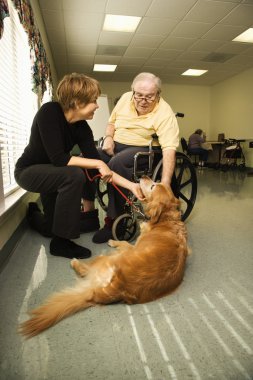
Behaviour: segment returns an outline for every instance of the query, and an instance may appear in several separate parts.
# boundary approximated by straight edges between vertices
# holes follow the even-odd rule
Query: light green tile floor
[[[0,380],[139,380],[150,379],[159,380],[176,379],[180,380],[191,379],[227,379],[232,380],[253,379],[253,191],[253,178],[236,172],[223,172],[208,169],[198,172],[198,198],[192,213],[187,221],[187,225],[192,253],[188,260],[184,281],[174,294],[149,304],[130,306],[120,304],[89,309],[66,319],[44,333],[27,341],[16,333],[18,323],[26,319],[28,310],[37,306],[52,292],[74,283],[75,277],[67,259],[54,257],[49,254],[49,239],[43,238],[34,232],[27,230],[0,275]],[[83,234],[79,240],[96,255],[107,249],[106,244],[96,245],[91,242],[92,234]]]

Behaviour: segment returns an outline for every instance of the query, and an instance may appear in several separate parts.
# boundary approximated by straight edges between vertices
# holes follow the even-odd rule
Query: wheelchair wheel
[[[114,239],[117,240],[122,240],[129,241],[133,240],[136,234],[137,230],[137,222],[134,218],[133,220],[132,215],[126,213],[121,215],[114,221],[112,228],[112,234]]]
[[[102,178],[97,178],[96,181],[96,197],[98,201],[99,204],[104,211],[107,211],[108,205],[108,198],[107,183],[106,183],[100,179]]]
[[[176,161],[174,174],[171,186],[175,196],[179,199],[181,203],[182,221],[186,220],[186,219],[190,214],[194,206],[196,200],[197,190],[197,178],[196,171],[190,159],[185,154],[180,152],[176,152]],[[158,182],[161,180],[162,170],[162,159],[161,159],[155,169],[152,178],[153,181]]]

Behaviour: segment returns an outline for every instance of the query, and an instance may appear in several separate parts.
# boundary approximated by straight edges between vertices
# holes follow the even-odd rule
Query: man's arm
[[[114,142],[113,138],[114,136],[115,128],[114,124],[111,124],[109,123],[106,128],[105,136],[104,139],[103,143],[102,150],[109,155],[112,156],[114,155]]]
[[[162,179],[162,183],[167,186],[170,186],[171,182],[171,180],[175,167],[176,155],[176,151],[172,149],[167,149],[163,151],[163,162]]]

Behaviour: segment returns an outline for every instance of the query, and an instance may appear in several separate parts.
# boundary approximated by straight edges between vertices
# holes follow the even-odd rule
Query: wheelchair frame
[[[195,168],[190,159],[186,154],[180,152],[176,152],[176,162],[171,185],[174,195],[179,199],[181,204],[182,220],[184,221],[190,215],[195,203],[197,192],[197,177]],[[123,240],[130,241],[134,239],[138,230],[138,219],[144,219],[145,217],[142,207],[139,201],[135,198],[133,194],[129,194],[128,199],[125,205],[124,213],[117,217],[114,222],[112,228],[112,232],[114,240]],[[134,182],[139,182],[142,175],[147,175],[155,182],[160,182],[161,180],[163,162],[161,149],[155,150],[152,142],[157,138],[154,134],[150,143],[148,152],[137,152],[134,157],[133,178]],[[99,177],[96,180],[97,189],[96,193],[98,202],[102,208],[102,209],[106,211],[107,207],[105,198],[107,194],[106,184],[104,184]],[[148,159],[148,166],[143,170],[138,169],[138,160],[145,155]],[[155,157],[156,154],[161,156],[160,156]]]
[[[241,144],[241,140],[231,139],[226,139],[225,142],[225,150],[220,161],[220,167],[223,172],[227,171],[230,169],[234,170],[238,168],[241,172],[242,171],[246,168],[246,163],[245,158]]]

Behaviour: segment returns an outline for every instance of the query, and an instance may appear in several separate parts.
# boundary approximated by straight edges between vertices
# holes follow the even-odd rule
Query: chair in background
[[[188,149],[188,145],[186,139],[182,137],[181,140],[181,146],[184,153],[191,158],[194,157],[194,165],[197,165],[198,164],[198,160],[199,160],[198,154],[189,153]]]

